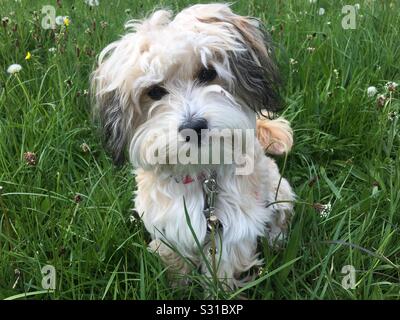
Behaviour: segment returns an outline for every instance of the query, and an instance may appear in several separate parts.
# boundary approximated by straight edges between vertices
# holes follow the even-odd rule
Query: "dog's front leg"
[[[252,238],[232,241],[228,239],[224,239],[222,235],[216,234],[215,245],[216,249],[214,252],[212,241],[211,239],[204,247],[204,253],[207,258],[207,262],[203,260],[202,267],[202,272],[211,280],[216,278],[221,282],[224,289],[227,290],[232,290],[241,286],[253,277],[250,275],[243,275],[243,272],[247,272],[251,268],[262,264],[262,260],[258,259],[256,251],[257,244],[256,237]]]
[[[150,251],[158,254],[163,262],[169,269],[169,276],[174,277],[174,283],[177,284],[186,283],[187,279],[185,277],[193,268],[187,261],[175,251],[168,246],[159,239],[153,239],[149,244],[149,249]],[[182,276],[181,279],[176,279],[176,275]]]

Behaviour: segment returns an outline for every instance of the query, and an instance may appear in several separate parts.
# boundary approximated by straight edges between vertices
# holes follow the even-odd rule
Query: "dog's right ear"
[[[97,97],[96,102],[97,106],[96,108],[98,113],[96,116],[102,129],[101,132],[103,143],[106,150],[112,157],[114,165],[120,166],[124,164],[125,160],[125,150],[127,139],[128,128],[124,120],[123,112],[119,95],[115,92],[110,92]]]
[[[104,49],[99,58],[99,63],[97,68],[92,75],[91,84],[91,93],[93,109],[93,115],[96,122],[100,124],[101,134],[106,151],[111,155],[115,165],[120,166],[124,164],[125,160],[125,151],[128,138],[132,128],[133,116],[134,108],[129,95],[124,96],[121,92],[123,89],[124,76],[121,72],[118,76],[118,64],[115,64],[117,57],[113,43],[108,47]]]

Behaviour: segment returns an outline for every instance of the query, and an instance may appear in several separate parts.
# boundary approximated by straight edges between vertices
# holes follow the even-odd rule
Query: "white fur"
[[[186,184],[176,180],[177,175],[196,175],[213,171],[217,174],[218,193],[215,214],[223,226],[222,241],[217,243],[218,253],[222,256],[217,273],[230,288],[242,284],[241,274],[262,261],[256,251],[257,239],[266,236],[272,245],[284,235],[287,229],[287,221],[293,210],[294,195],[288,182],[280,176],[278,168],[274,161],[265,155],[262,145],[256,140],[252,151],[246,147],[246,151],[254,158],[254,171],[249,175],[235,175],[236,164],[191,165],[171,164],[154,164],[155,151],[171,155],[177,154],[186,142],[181,140],[175,148],[171,142],[179,137],[178,126],[190,116],[207,118],[209,129],[256,129],[256,113],[253,105],[259,102],[257,92],[264,93],[269,98],[268,88],[262,87],[272,81],[263,82],[252,74],[238,74],[234,60],[242,64],[241,55],[247,53],[246,58],[256,72],[265,67],[269,73],[274,71],[270,48],[266,48],[257,21],[235,15],[226,4],[194,5],[182,11],[173,20],[171,11],[163,10],[157,11],[144,21],[132,21],[127,24],[128,33],[105,48],[99,56],[99,66],[93,76],[92,84],[96,101],[96,109],[102,116],[109,140],[108,147],[118,156],[122,147],[127,149],[137,177],[137,191],[135,197],[135,206],[153,240],[149,248],[159,253],[162,259],[174,269],[182,273],[188,272],[190,268],[165,242],[176,248],[178,252],[208,273],[186,220],[183,202],[185,198],[189,218],[197,237],[206,255],[210,245],[206,230],[206,219],[204,213],[204,197],[201,180]],[[196,73],[203,67],[213,67],[219,75],[212,83],[200,84],[196,81]],[[157,101],[153,101],[145,94],[154,84],[161,84],[169,93]],[[290,145],[284,152],[291,148],[291,131],[286,121],[275,123],[273,119],[269,126],[283,128],[287,134],[282,136]],[[258,109],[269,107],[256,105]]]

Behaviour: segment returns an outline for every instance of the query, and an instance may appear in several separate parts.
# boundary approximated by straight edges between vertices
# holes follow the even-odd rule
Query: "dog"
[[[270,38],[259,20],[234,14],[229,4],[195,4],[174,15],[168,10],[156,10],[147,19],[129,21],[126,25],[127,33],[103,49],[98,58],[98,64],[91,78],[94,112],[100,122],[106,147],[117,165],[124,163],[127,150],[136,178],[135,207],[152,239],[149,249],[158,253],[170,270],[184,275],[196,268],[208,277],[215,275],[230,289],[238,288],[249,280],[242,275],[262,263],[257,248],[258,239],[265,236],[273,247],[284,239],[293,210],[295,195],[287,180],[281,176],[275,161],[265,154],[286,154],[293,145],[292,131],[288,122],[282,118],[271,120],[269,116],[280,109],[280,79]],[[250,131],[255,139],[239,146],[227,143],[219,147],[221,152],[237,148],[243,151],[242,156],[249,158],[250,173],[238,174],[239,161],[212,163],[173,161],[174,156],[190,155],[196,146],[200,154],[211,148],[203,142],[217,130],[240,130],[231,136],[242,142],[245,132]],[[209,268],[214,258],[218,260],[213,269]],[[195,161],[200,157],[193,151]]]

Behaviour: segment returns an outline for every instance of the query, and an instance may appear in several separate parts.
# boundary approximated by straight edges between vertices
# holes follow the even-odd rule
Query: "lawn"
[[[30,1],[0,0],[0,230],[0,298],[19,299],[28,295],[32,299],[198,299],[204,297],[199,274],[193,273],[191,285],[171,288],[164,267],[158,258],[147,251],[148,236],[142,224],[132,220],[133,195],[135,180],[130,165],[116,169],[103,149],[99,135],[90,115],[89,78],[99,51],[124,32],[123,23],[130,19],[143,17],[156,7],[168,7],[176,11],[195,2],[182,0],[170,1],[100,1],[99,6],[92,7],[81,1],[34,0]],[[342,27],[343,5],[356,5],[353,1],[266,0],[234,2],[233,8],[236,12],[261,18],[274,39],[277,57],[285,82],[283,95],[285,104],[283,115],[290,120],[294,129],[295,145],[286,162],[278,158],[281,170],[293,186],[298,196],[288,242],[282,250],[271,250],[263,240],[260,244],[265,263],[257,279],[239,294],[250,299],[400,299],[400,134],[400,88],[389,82],[400,82],[400,2],[387,0],[360,1],[356,9],[354,30]],[[57,16],[69,16],[53,30],[42,28],[43,5],[53,5]],[[52,264],[56,271],[56,289],[49,292],[43,289],[41,267]],[[22,65],[20,72],[9,74],[7,68],[14,63]],[[239,293],[219,292],[217,298],[237,297]],[[354,286],[342,268],[354,270]]]

